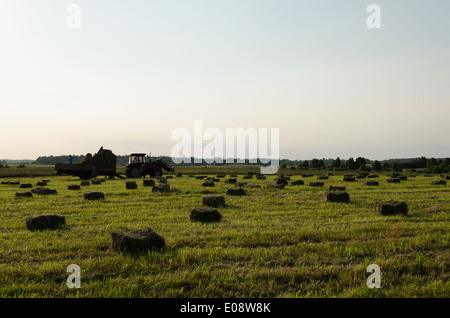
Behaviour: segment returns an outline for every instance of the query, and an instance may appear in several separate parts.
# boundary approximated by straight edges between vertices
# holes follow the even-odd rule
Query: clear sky
[[[371,159],[383,159],[424,156],[450,157],[450,1],[400,0],[393,1],[335,0],[72,0],[0,0],[0,159],[34,159],[41,155],[81,154],[95,153],[101,145],[119,155],[135,152],[169,155],[176,141],[171,140],[171,132],[180,126],[193,131],[194,120],[202,120],[204,128],[280,128],[280,157],[295,159],[365,157]],[[373,2],[381,7],[381,29],[368,29],[366,22],[370,14],[365,10]],[[68,28],[69,4],[77,4],[80,9],[80,28]]]

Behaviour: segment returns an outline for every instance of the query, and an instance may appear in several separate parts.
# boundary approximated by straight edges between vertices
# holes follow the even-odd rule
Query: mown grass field
[[[203,181],[185,176],[168,180],[173,191],[167,194],[155,194],[138,179],[138,190],[125,190],[125,179],[108,180],[100,185],[91,185],[72,192],[66,186],[81,183],[78,178],[54,175],[0,179],[34,184],[43,179],[49,179],[48,188],[58,190],[56,195],[16,198],[15,193],[29,190],[10,185],[0,185],[0,297],[181,297],[236,298],[259,297],[450,297],[450,254],[449,250],[450,226],[450,185],[432,186],[431,181],[440,177],[410,177],[398,184],[387,183],[387,176],[380,174],[378,187],[364,186],[362,178],[352,182],[343,182],[342,175],[331,175],[322,189],[308,186],[316,177],[291,176],[291,181],[302,179],[306,185],[295,186],[287,185],[283,190],[266,188],[274,182],[274,176],[267,176],[267,180],[242,180],[242,174],[237,180],[261,185],[261,188],[247,188],[248,196],[235,197],[224,194],[234,185],[224,184],[224,178],[213,187],[201,187]],[[165,249],[138,256],[123,255],[111,249],[111,232],[147,228],[151,228],[165,238]],[[202,205],[202,197],[208,194],[226,195],[227,207],[219,208],[223,220],[215,223],[199,223],[189,221],[190,208]],[[31,215],[48,213],[64,215],[67,227],[54,231],[31,232],[25,228],[25,218]],[[374,211],[374,201],[404,200],[410,209],[407,216],[381,216]],[[324,195],[330,185],[345,185],[350,196],[350,203],[327,203]],[[371,263],[381,267],[381,288],[368,289],[366,268]],[[81,288],[68,289],[66,281],[69,274],[66,270],[71,263],[81,267]],[[85,201],[82,194],[88,191],[103,191],[106,199],[100,201]]]

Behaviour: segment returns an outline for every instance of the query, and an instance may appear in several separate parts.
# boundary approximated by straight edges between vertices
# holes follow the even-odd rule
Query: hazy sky
[[[41,155],[80,154],[95,153],[101,145],[119,155],[135,152],[169,155],[176,141],[171,140],[171,132],[180,126],[193,131],[194,120],[202,120],[204,128],[280,128],[280,158],[306,159],[360,156],[375,159],[427,156],[450,157],[450,1],[400,0],[393,1],[331,0],[132,0],[125,1],[101,0],[0,0],[0,159],[34,159]],[[381,29],[368,29],[366,22],[370,14],[365,11],[372,2],[381,7]],[[73,12],[67,12],[70,3],[80,7],[80,28],[70,28],[66,22]]]

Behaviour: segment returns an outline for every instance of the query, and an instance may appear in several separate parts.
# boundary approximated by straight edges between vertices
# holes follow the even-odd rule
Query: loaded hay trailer
[[[111,150],[101,148],[93,157],[89,152],[86,156],[84,160],[80,163],[58,163],[54,166],[58,174],[72,174],[73,176],[77,176],[81,179],[89,179],[100,175],[109,176],[117,176],[116,169],[117,162],[117,158]]]

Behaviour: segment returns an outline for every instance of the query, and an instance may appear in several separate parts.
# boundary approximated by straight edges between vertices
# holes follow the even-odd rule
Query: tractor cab
[[[148,163],[148,161],[146,157],[146,154],[142,153],[132,153],[134,154],[130,154],[128,160],[128,165],[135,164],[141,164]]]

